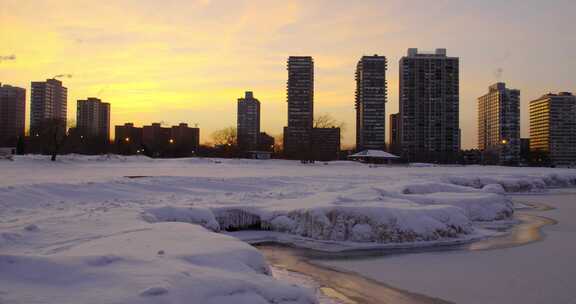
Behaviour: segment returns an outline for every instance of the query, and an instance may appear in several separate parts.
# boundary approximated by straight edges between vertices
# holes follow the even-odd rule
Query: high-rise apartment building
[[[506,88],[505,83],[497,83],[490,86],[488,93],[478,98],[478,149],[483,152],[485,162],[497,164],[518,164],[520,155],[520,91]]]
[[[105,139],[106,141],[109,140],[110,134],[110,104],[102,102],[100,99],[91,97],[84,100],[77,100],[77,129],[82,135],[90,137],[96,137]]]
[[[557,94],[550,93],[530,102],[530,151],[545,154],[551,164],[558,165],[576,165],[576,97],[572,93],[564,92]]]
[[[26,93],[25,89],[8,85],[2,85],[0,82],[0,147],[12,147],[16,146],[18,139],[23,137],[25,132],[25,115]]]
[[[357,64],[356,73],[356,99],[355,103],[356,113],[356,149],[360,151],[367,149],[385,150],[386,146],[385,139],[385,105],[387,101],[387,84],[385,75],[387,68],[387,62],[386,57],[375,55],[373,56],[363,56]]]
[[[37,135],[43,123],[47,120],[55,120],[59,121],[64,129],[66,128],[67,114],[67,87],[62,86],[62,82],[56,79],[48,79],[44,82],[31,82],[31,98],[30,121],[30,129],[31,135]]]
[[[260,126],[260,102],[254,97],[252,92],[245,92],[245,98],[238,98],[237,111],[237,138],[240,151],[253,151],[258,150],[259,146]]]
[[[445,49],[438,49],[433,53],[422,53],[412,48],[408,50],[407,56],[401,58],[399,67],[400,73],[400,133],[402,156],[409,161],[441,162],[447,163],[456,161],[460,148],[459,111],[459,57],[447,57]]]
[[[396,114],[390,114],[389,119],[389,148],[388,150],[392,153],[396,154],[399,152],[400,146],[400,129],[399,131],[400,126],[399,113],[394,113]]]
[[[309,56],[291,56],[288,60],[288,74],[287,91],[288,113],[288,126],[284,128],[284,153],[289,158],[301,158],[311,155],[311,146],[313,122],[314,73],[313,59]]]

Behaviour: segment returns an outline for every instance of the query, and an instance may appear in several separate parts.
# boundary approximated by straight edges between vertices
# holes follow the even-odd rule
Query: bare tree
[[[37,136],[39,137],[41,145],[50,156],[51,154],[51,161],[56,161],[57,156],[61,151],[68,137],[68,133],[66,127],[66,121],[61,119],[55,118],[49,118],[51,119],[46,119],[41,123]]]
[[[273,137],[275,138],[273,152],[279,154],[283,154],[284,136],[283,134],[280,134]]]
[[[239,152],[237,144],[237,131],[236,127],[228,127],[223,129],[216,131],[212,133],[212,138],[214,142],[214,146],[216,149],[216,153],[222,157],[235,157],[239,156]]]
[[[344,130],[346,126],[345,122],[339,121],[333,117],[329,114],[322,114],[315,117],[313,123],[313,127],[316,128],[331,128],[333,127],[340,128],[342,132]]]
[[[214,131],[212,134],[212,138],[213,140],[215,145],[219,145],[236,146],[237,144],[237,131],[236,127],[231,126],[220,130]]]
[[[314,128],[340,128],[340,137],[342,138],[347,126],[345,122],[337,120],[332,116],[329,114],[325,113],[317,116],[314,118],[313,125]]]

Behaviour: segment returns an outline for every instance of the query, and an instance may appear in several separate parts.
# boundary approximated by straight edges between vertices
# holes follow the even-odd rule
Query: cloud
[[[71,78],[74,76],[71,74],[58,74],[54,76],[52,77],[54,78]]]
[[[13,53],[12,55],[2,56],[0,56],[0,62],[5,61],[12,61],[16,60],[16,57]]]

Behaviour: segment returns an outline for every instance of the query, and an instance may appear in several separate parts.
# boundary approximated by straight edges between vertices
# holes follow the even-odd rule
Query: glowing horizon
[[[201,130],[201,142],[209,141],[212,131],[236,124],[236,100],[251,90],[262,105],[262,131],[278,136],[286,124],[286,61],[289,55],[311,55],[315,63],[315,115],[328,113],[347,124],[342,145],[351,146],[355,139],[354,72],[356,63],[362,55],[380,54],[388,58],[388,91],[387,116],[398,111],[398,61],[412,46],[426,51],[446,47],[449,56],[460,57],[460,121],[463,148],[476,148],[476,98],[484,94],[492,83],[503,80],[509,88],[521,89],[522,119],[522,137],[528,134],[527,106],[529,101],[549,91],[576,91],[575,68],[576,40],[572,32],[574,22],[570,14],[576,7],[575,2],[559,0],[544,3],[537,1],[440,1],[436,2],[368,1],[359,4],[342,1],[199,1],[168,0],[163,2],[130,0],[94,2],[90,1],[3,0],[0,8],[0,82],[26,88],[28,101],[31,81],[42,81],[57,74],[72,74],[71,78],[61,79],[68,90],[68,117],[75,121],[77,100],[94,96],[112,104],[112,127],[130,122],[140,125],[161,121],[173,125],[183,122],[193,126],[197,122]]]

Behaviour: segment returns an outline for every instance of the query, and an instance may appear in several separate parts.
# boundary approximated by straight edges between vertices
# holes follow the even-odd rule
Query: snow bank
[[[404,202],[368,202],[355,202],[349,206],[344,205],[303,208],[284,208],[280,210],[273,208],[247,208],[247,210],[237,207],[232,209],[224,208],[205,209],[197,208],[181,208],[167,207],[147,209],[144,216],[148,220],[152,214],[154,221],[179,222],[195,223],[206,226],[210,229],[216,231],[220,228],[227,231],[248,230],[267,230],[287,233],[318,240],[391,243],[439,240],[443,238],[453,238],[473,232],[471,218],[465,216],[469,213],[476,216],[472,211],[467,213],[461,208],[445,205],[433,205],[431,201],[429,205]]]
[[[346,207],[342,206],[310,209],[301,209],[277,216],[272,219],[269,226],[271,230],[285,232],[319,240],[367,242],[392,243],[436,240],[448,237],[455,237],[461,234],[466,234],[472,232],[472,226],[470,222],[459,209],[451,206],[423,206],[390,203],[376,204],[371,203],[358,207]]]
[[[199,226],[179,223],[160,223],[141,226],[129,233],[102,238],[86,242],[79,242],[70,248],[55,255],[0,255],[0,303],[115,303],[190,303],[191,299],[197,303],[317,303],[314,294],[308,290],[282,283],[272,278],[263,256],[254,248],[232,237],[210,232]]]
[[[187,208],[183,207],[163,206],[165,207],[153,208],[148,209],[143,214],[144,219],[149,222],[181,222],[197,224],[213,231],[220,231],[220,226],[213,214],[208,208],[189,207]]]

